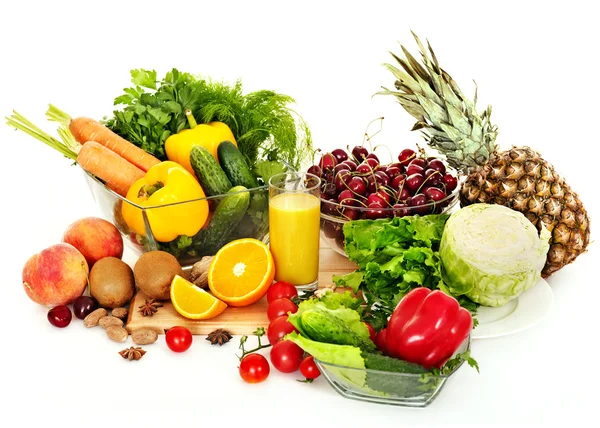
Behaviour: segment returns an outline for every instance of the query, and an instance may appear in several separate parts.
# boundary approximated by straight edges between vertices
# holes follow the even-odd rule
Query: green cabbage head
[[[446,224],[440,243],[440,255],[443,269],[444,281],[453,295],[465,295],[481,305],[495,307],[503,305],[531,287],[540,279],[549,247],[550,232],[545,229],[538,235],[537,229],[522,213],[501,205],[480,203],[467,206],[453,212]]]

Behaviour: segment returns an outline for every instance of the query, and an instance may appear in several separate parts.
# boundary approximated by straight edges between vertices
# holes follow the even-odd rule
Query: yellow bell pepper
[[[194,236],[206,222],[209,212],[209,204],[205,198],[205,193],[195,177],[182,166],[172,161],[164,161],[148,169],[144,177],[134,182],[128,191],[126,198],[134,204],[125,202],[122,206],[122,216],[127,225],[139,235],[146,236],[146,231],[143,214],[145,212],[155,240],[162,242],[168,242],[174,240],[180,235]]]
[[[199,145],[207,149],[218,162],[217,149],[219,144],[224,141],[229,141],[237,146],[234,136],[230,128],[225,123],[219,122],[212,122],[208,124],[197,124],[190,110],[187,110],[186,115],[191,129],[185,129],[174,135],[170,135],[165,142],[165,150],[167,158],[171,161],[176,162],[183,166],[191,173],[195,176],[193,169],[190,162],[190,154],[193,146]]]

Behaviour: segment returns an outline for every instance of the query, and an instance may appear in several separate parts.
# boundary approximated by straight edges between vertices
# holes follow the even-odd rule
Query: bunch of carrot
[[[147,170],[161,161],[118,135],[98,121],[87,117],[72,118],[67,114],[51,104],[46,114],[50,120],[56,121],[62,124],[58,131],[62,141],[57,140],[44,132],[17,112],[13,112],[12,116],[7,118],[7,124],[23,131],[29,134],[77,162],[83,169],[101,179],[108,188],[125,197],[128,190],[133,183],[144,176]]]

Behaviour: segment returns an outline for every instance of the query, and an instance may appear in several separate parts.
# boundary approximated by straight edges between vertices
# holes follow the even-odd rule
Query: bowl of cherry
[[[321,177],[321,237],[332,249],[345,256],[343,228],[344,224],[351,220],[387,218],[445,213],[451,210],[458,202],[459,182],[457,173],[440,158],[428,155],[422,150],[404,149],[397,155],[397,161],[382,164],[377,155],[363,146],[356,146],[351,150],[337,149],[323,154],[317,162],[306,171]]]

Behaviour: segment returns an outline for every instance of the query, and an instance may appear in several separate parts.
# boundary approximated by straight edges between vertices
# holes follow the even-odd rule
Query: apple
[[[119,231],[114,224],[101,218],[93,217],[86,217],[76,221],[67,227],[62,238],[62,242],[70,244],[77,248],[85,258],[90,269],[99,260],[105,257],[113,257],[121,259],[124,251],[124,244],[123,239]]]
[[[22,275],[23,286],[29,298],[33,301],[48,307],[70,304],[83,293],[87,285],[89,269],[86,259],[77,248],[67,243],[58,243],[44,249],[40,252],[31,256],[26,262],[23,268]]]

